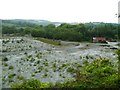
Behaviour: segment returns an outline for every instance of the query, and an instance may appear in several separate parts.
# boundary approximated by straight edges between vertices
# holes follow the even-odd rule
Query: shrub
[[[46,67],[45,71],[48,72],[48,69]]]
[[[55,67],[56,69],[56,63],[55,63],[52,65],[54,69]]]
[[[22,76],[18,75],[17,78],[17,79],[21,80],[25,80],[26,79]]]
[[[27,52],[23,53],[26,55],[27,55]]]
[[[44,67],[43,66],[39,66],[38,68],[40,71],[44,70]]]
[[[49,75],[47,73],[44,73],[43,78],[45,78]]]
[[[29,55],[28,58],[31,58],[32,56],[33,55]]]
[[[88,65],[89,62],[86,60],[84,60],[83,63],[84,65]]]
[[[26,80],[21,84],[12,84],[11,87],[14,88],[20,88],[25,89],[29,88],[27,89],[32,88],[30,89],[38,90],[40,88],[48,88],[52,87],[52,84],[48,83],[44,83],[38,80],[34,79],[29,79],[31,80]]]
[[[31,58],[30,62],[34,62],[36,60],[33,58]]]
[[[67,72],[73,73],[75,71],[73,67],[68,67],[67,70]]]
[[[12,78],[17,75],[15,74],[11,74],[7,77],[10,78]]]
[[[35,66],[37,66],[37,64],[32,65]]]
[[[62,64],[62,67],[66,67],[68,65],[66,64]]]
[[[117,58],[118,58],[118,62],[120,62],[120,50],[118,50],[116,52],[118,56]],[[119,64],[120,64],[120,63]]]
[[[59,86],[57,82],[55,86],[55,87],[59,88],[63,88],[61,87],[66,88],[118,88],[120,83],[119,80],[120,82],[120,78],[118,78],[118,74],[119,75],[117,70],[115,68],[114,63],[111,63],[109,59],[97,59],[90,63],[85,61],[84,65],[80,67],[76,67],[78,68],[75,70],[73,68],[69,67],[67,70],[68,72],[72,72],[75,73],[75,80],[67,81],[63,83],[59,83]]]
[[[13,66],[9,66],[9,69],[14,69],[14,67]]]
[[[9,58],[5,57],[4,56],[3,61],[8,61],[8,59]]]
[[[8,64],[6,63],[4,63],[4,66],[8,66]]]
[[[2,52],[8,52],[7,48],[6,50],[2,50]]]
[[[33,77],[36,75],[33,73],[32,76]]]
[[[44,61],[43,65],[44,64],[46,66],[48,66],[48,62]]]
[[[40,61],[35,62],[38,64],[40,64]]]

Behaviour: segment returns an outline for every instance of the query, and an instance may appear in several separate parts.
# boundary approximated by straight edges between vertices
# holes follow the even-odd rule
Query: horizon
[[[42,19],[0,19],[1,20],[29,20],[42,21],[47,21],[53,23],[51,22],[62,23],[71,23],[69,24],[76,23],[76,24],[83,23],[107,23],[116,24],[120,24],[117,22],[94,22],[90,21],[86,22],[65,22],[53,21],[48,20],[44,19],[46,20]]]

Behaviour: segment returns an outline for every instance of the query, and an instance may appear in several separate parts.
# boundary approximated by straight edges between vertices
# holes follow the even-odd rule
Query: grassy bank
[[[45,43],[54,45],[58,46],[62,46],[62,44],[58,41],[53,40],[45,38],[37,38],[35,39]]]

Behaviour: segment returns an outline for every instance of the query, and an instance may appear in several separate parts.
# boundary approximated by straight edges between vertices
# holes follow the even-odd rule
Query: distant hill
[[[9,20],[2,20],[2,25],[11,26],[24,27],[28,27],[26,26],[31,27],[37,25],[41,25],[45,26],[49,24],[57,24],[66,23],[64,22],[53,22],[46,20],[42,20],[28,19],[11,19]],[[101,22],[91,22],[87,23],[84,23],[85,26],[88,27],[94,28],[95,26],[100,25],[105,25],[105,23]],[[67,23],[69,24],[73,24],[71,25],[78,24],[80,23],[76,23],[72,22],[74,23]],[[113,24],[117,24],[115,23],[110,23]]]
[[[31,26],[38,25],[43,25],[44,26],[50,24],[60,24],[62,22],[53,22],[45,20],[40,20],[26,19],[12,19],[10,20],[2,20],[2,24],[5,25],[11,25],[21,27]]]

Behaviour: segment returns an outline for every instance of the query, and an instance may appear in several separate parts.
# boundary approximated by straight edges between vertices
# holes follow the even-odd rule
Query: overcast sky
[[[115,14],[118,13],[118,1],[120,1],[120,0],[0,0],[0,19],[40,19],[52,21],[65,22],[105,22],[116,23],[118,22],[117,18]]]

